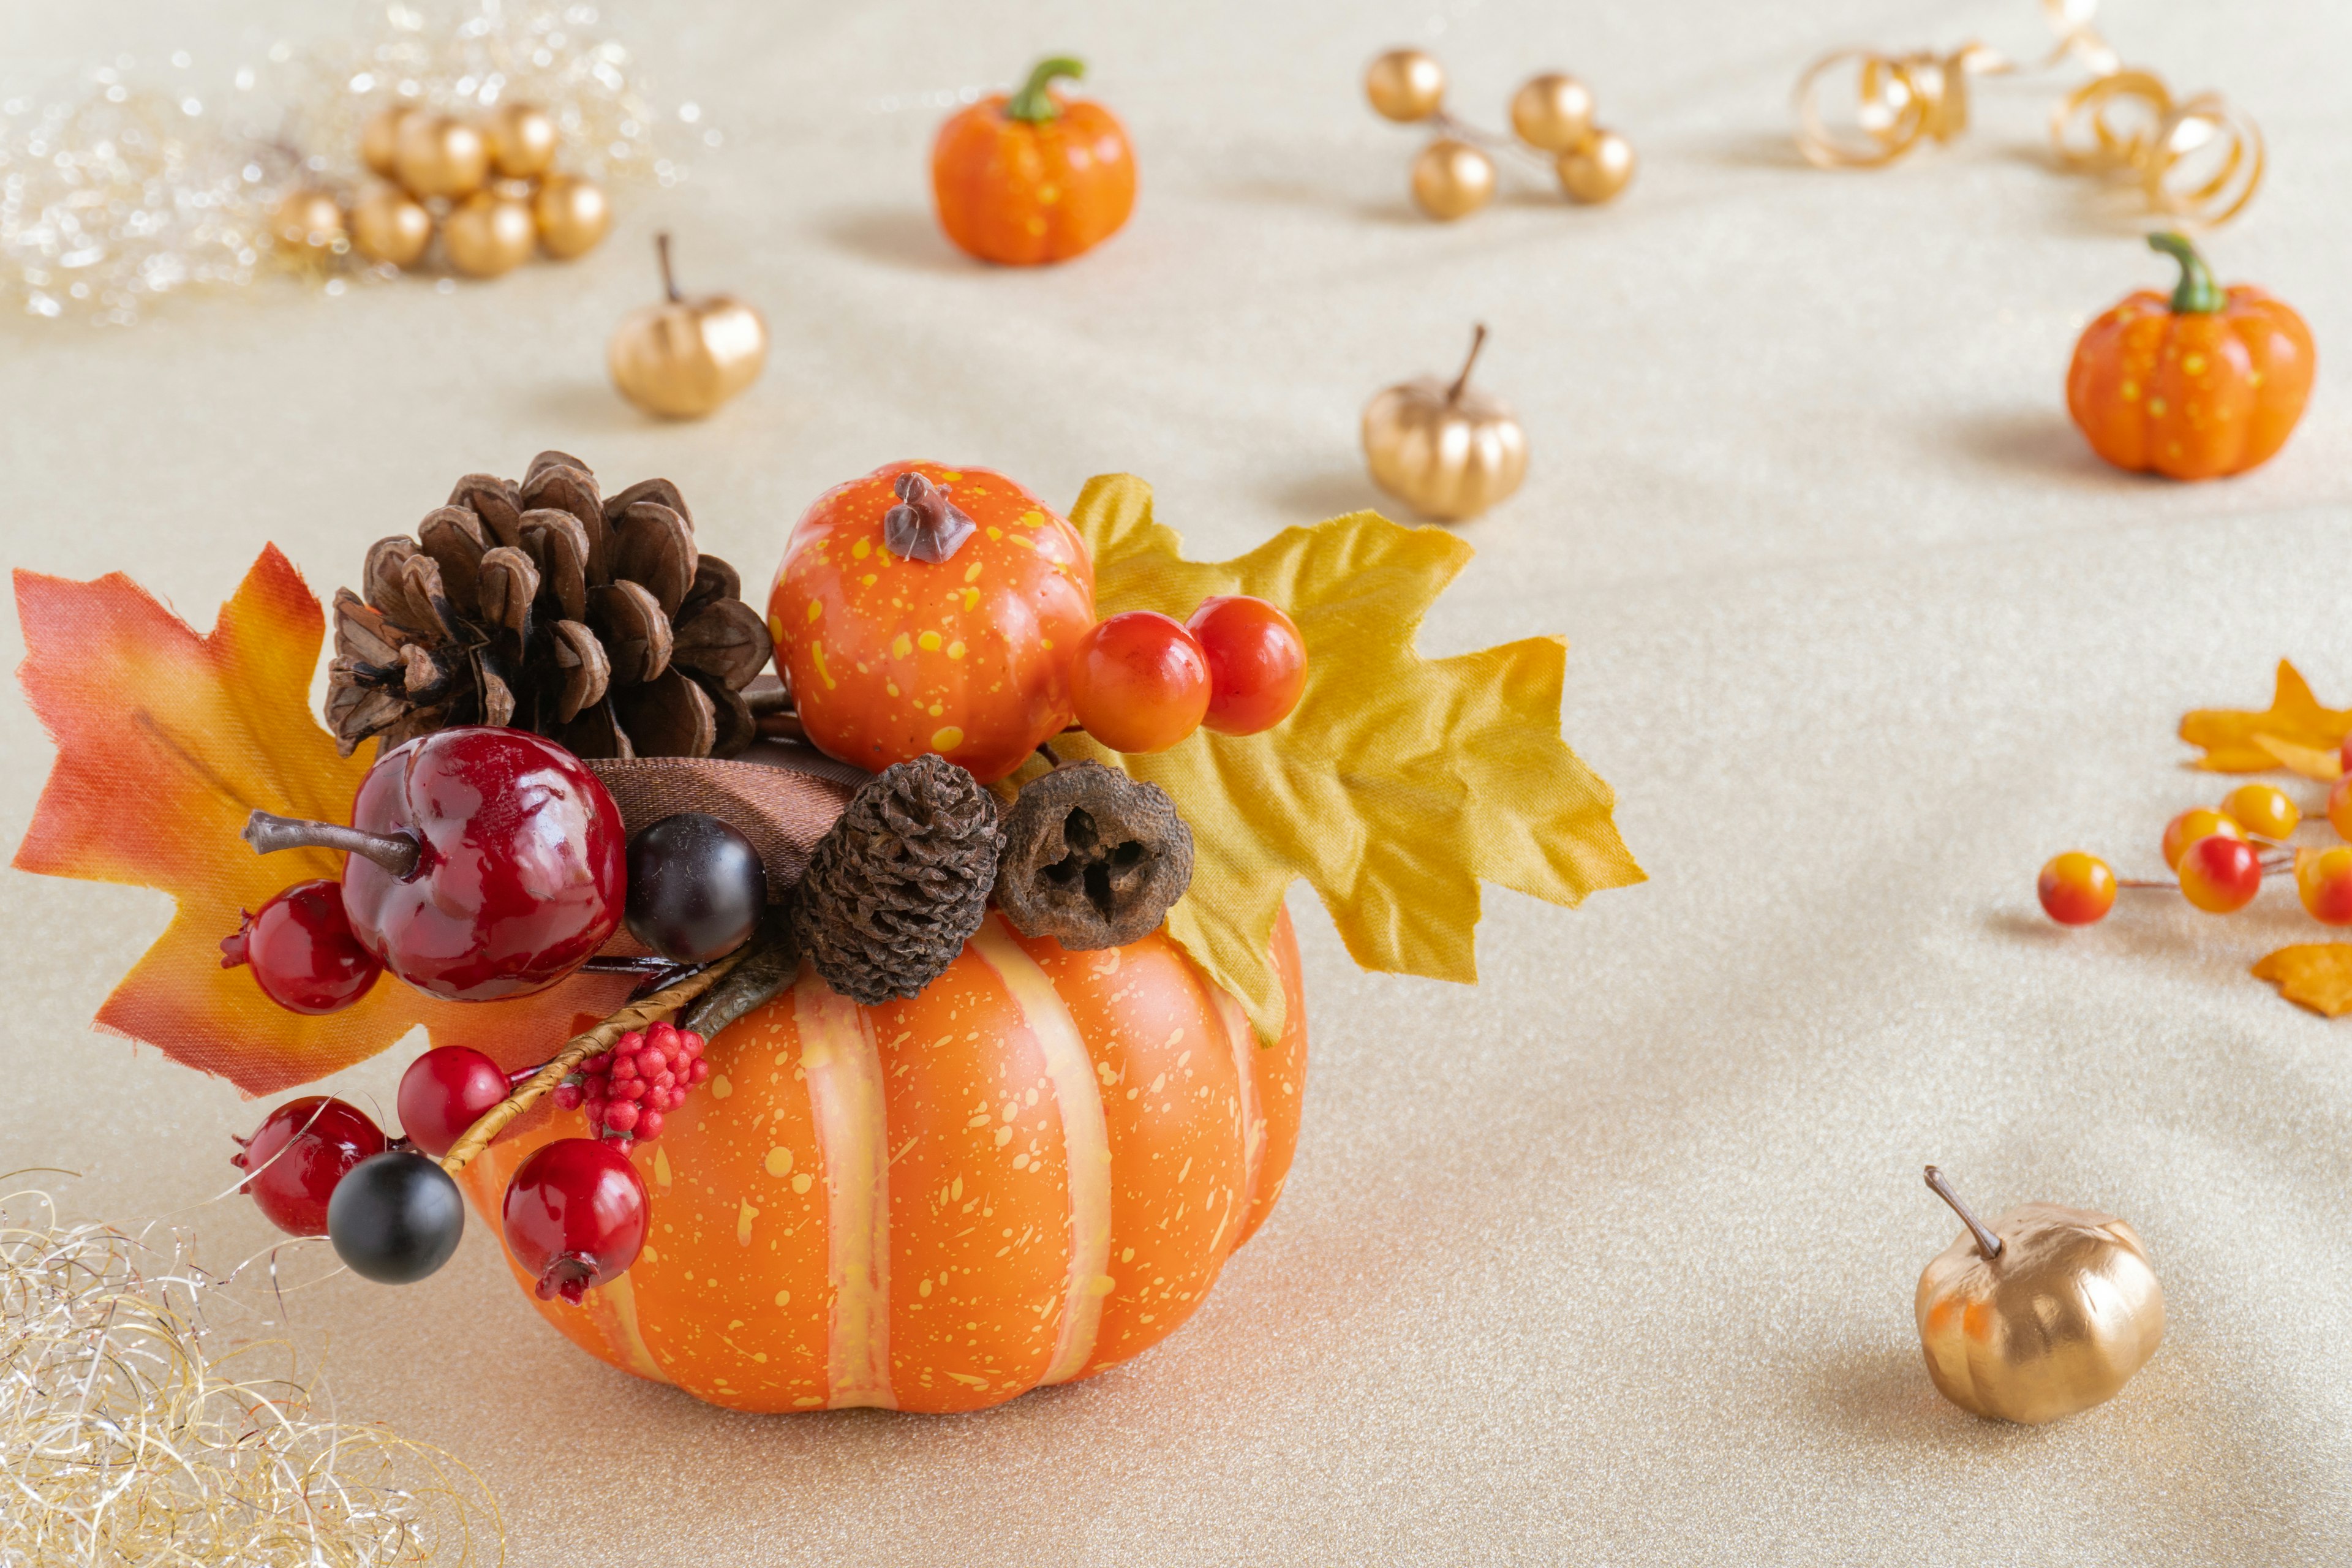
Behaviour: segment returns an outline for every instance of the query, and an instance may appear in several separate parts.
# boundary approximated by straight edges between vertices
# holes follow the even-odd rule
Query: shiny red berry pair
[[[584,1108],[591,1135],[627,1143],[658,1138],[668,1114],[683,1104],[691,1088],[707,1081],[711,1073],[701,1036],[659,1021],[645,1031],[624,1035],[611,1050],[589,1058],[555,1090],[556,1102],[564,1109]]]
[[[1234,736],[1258,733],[1286,718],[1303,692],[1307,670],[1306,646],[1297,627],[1278,607],[1255,596],[1227,595],[1206,599],[1185,624],[1152,611],[1131,611],[1111,616],[1088,631],[1071,658],[1070,677],[1074,710],[1081,725],[1101,743],[1123,753],[1152,752],[1172,747],[1201,727]]]

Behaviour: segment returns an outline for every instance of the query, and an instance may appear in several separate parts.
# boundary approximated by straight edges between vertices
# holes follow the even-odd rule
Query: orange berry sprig
[[[2305,909],[2326,924],[2352,924],[2352,847],[2288,849],[2285,841],[2304,821],[2301,810],[2275,785],[2256,783],[2235,789],[2218,809],[2192,808],[2177,815],[2165,827],[2160,848],[2174,879],[2117,879],[2105,861],[2080,850],[2060,854],[2042,868],[2037,887],[2040,902],[2053,920],[2069,926],[2093,924],[2108,915],[2121,889],[2176,890],[2204,913],[2227,914],[2243,908],[2257,895],[2265,877],[2293,872]],[[2340,783],[2331,796],[2329,820],[2341,837],[2352,837],[2352,789]]]

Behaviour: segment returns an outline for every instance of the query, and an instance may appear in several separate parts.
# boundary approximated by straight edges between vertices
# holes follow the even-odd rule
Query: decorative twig
[[[716,962],[642,1001],[625,1006],[593,1027],[570,1040],[561,1051],[510,1096],[483,1114],[439,1162],[444,1170],[454,1175],[459,1172],[511,1121],[554,1089],[580,1062],[611,1048],[623,1035],[654,1022],[667,1020],[687,1004],[715,984],[748,955],[748,948]]]

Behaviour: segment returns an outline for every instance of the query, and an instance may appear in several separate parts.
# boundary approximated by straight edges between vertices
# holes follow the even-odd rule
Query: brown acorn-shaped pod
[[[1159,787],[1089,760],[1064,764],[1024,787],[1005,822],[1006,841],[994,897],[1008,921],[1026,937],[1053,936],[1066,949],[1078,952],[1122,946],[1151,933],[1188,887],[1194,859],[1192,834],[1168,795]]]
[[[1487,332],[1480,324],[1462,370],[1451,383],[1429,376],[1386,388],[1365,408],[1360,433],[1370,475],[1382,489],[1402,500],[1422,516],[1451,521],[1475,517],[1515,492],[1524,478],[1528,454],[1524,432],[1512,410],[1496,397],[1470,385],[1470,375]]]
[[[989,893],[997,879],[1003,840],[994,797],[965,770],[931,752],[888,767],[864,786],[814,852],[794,900],[794,928],[803,951],[833,990],[865,1005],[914,997],[947,969],[984,920]]]
[[[331,665],[327,721],[345,755],[371,736],[391,744],[453,724],[511,724],[551,737],[585,758],[731,755],[756,739],[756,724],[742,692],[772,656],[764,617],[741,600],[740,577],[728,563],[698,551],[683,498],[668,480],[648,480],[605,500],[584,463],[562,452],[541,453],[521,482],[469,474],[410,537],[382,540],[368,553],[360,594],[343,590],[335,598],[336,657]]]
[[[667,234],[656,237],[666,301],[631,313],[617,328],[608,344],[608,369],[614,384],[626,399],[647,413],[668,418],[698,418],[712,412],[756,381],[764,365],[768,341],[765,321],[755,308],[730,295],[687,298],[677,289],[671,268]]]

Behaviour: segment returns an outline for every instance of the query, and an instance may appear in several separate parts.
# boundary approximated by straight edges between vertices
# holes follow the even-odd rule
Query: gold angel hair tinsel
[[[382,1564],[503,1563],[503,1531],[495,1501],[478,1479],[450,1456],[374,1426],[346,1423],[323,1413],[322,1384],[286,1340],[249,1338],[241,1331],[267,1327],[228,1285],[194,1266],[184,1233],[152,1240],[105,1226],[60,1224],[49,1195],[31,1190],[0,1197],[0,1564],[7,1568],[370,1568]]]
[[[685,176],[679,148],[719,143],[692,102],[659,110],[645,93],[627,49],[601,33],[595,6],[530,0],[446,0],[431,5],[393,4],[360,36],[298,46],[281,41],[250,62],[198,61],[184,51],[148,69],[119,60],[92,71],[82,92],[47,103],[19,96],[0,102],[0,310],[117,325],[133,322],[164,295],[246,285],[295,263],[275,254],[271,217],[278,200],[300,185],[352,193],[362,181],[360,130],[372,112],[395,103],[468,115],[520,100],[545,110],[562,136],[568,170],[609,184],[640,179],[668,186]],[[325,274],[324,287],[340,293],[352,279],[397,275],[344,253]]]

